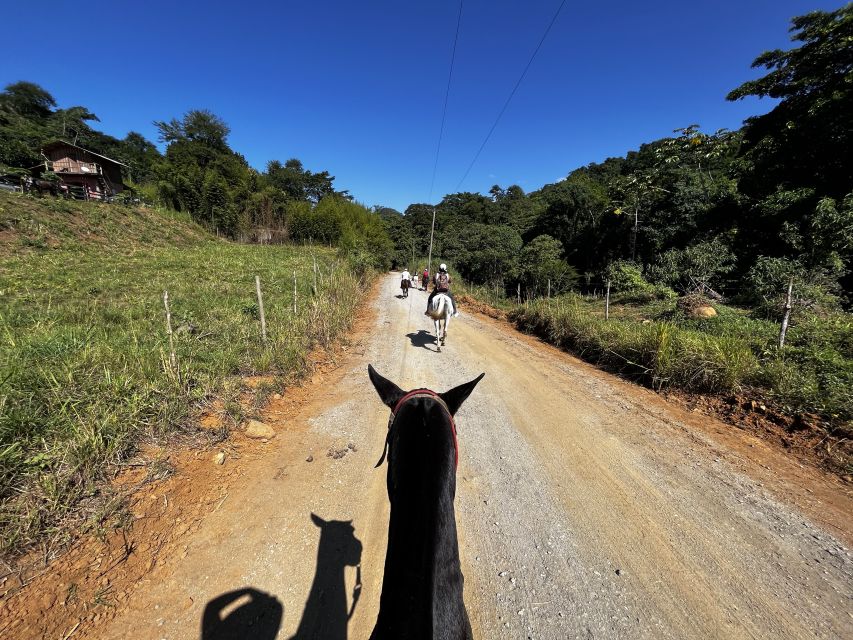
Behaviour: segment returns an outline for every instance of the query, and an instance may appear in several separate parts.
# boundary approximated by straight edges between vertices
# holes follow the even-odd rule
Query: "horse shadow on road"
[[[321,530],[315,574],[297,631],[289,640],[347,640],[347,625],[356,608],[361,592],[361,564],[362,544],[355,536],[352,521],[324,520],[312,513],[311,520]],[[211,600],[206,607],[201,622],[201,640],[276,640],[285,613],[282,603],[272,595],[248,587],[222,594]],[[345,583],[345,567],[355,567],[357,573],[350,608]]]
[[[434,335],[425,330],[421,329],[415,333],[413,332],[405,335],[410,339],[412,346],[419,347],[432,351],[427,345],[435,344],[436,340]]]

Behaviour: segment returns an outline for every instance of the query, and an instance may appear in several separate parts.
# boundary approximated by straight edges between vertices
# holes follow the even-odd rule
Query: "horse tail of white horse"
[[[435,300],[436,304],[436,316],[441,317],[445,315],[445,300],[444,296],[437,296]]]
[[[447,317],[451,315],[450,303],[449,299],[446,295],[440,294],[434,297],[431,303],[429,312],[431,317],[435,319]]]

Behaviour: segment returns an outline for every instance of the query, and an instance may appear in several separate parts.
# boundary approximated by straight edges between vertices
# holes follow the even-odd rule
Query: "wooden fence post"
[[[781,349],[784,347],[788,325],[792,308],[792,299],[793,277],[791,277],[789,282],[781,327],[779,338],[779,348]]]
[[[313,267],[313,284],[314,294],[316,295],[318,290],[317,289],[317,273],[318,269],[317,266],[316,257],[312,255]]]
[[[606,285],[606,295],[605,316],[605,320],[609,320],[609,316],[610,294],[610,288],[611,284],[608,278]]]
[[[265,345],[267,341],[265,314],[261,289],[260,280],[259,275],[255,275],[255,280],[257,297],[258,301],[262,340]]]
[[[297,277],[295,269],[293,272],[293,313],[296,314],[297,312]]]
[[[174,343],[172,326],[171,321],[171,314],[169,304],[169,298],[168,291],[164,289],[163,299],[166,316],[166,324],[169,341],[169,358],[170,366],[173,371],[177,372],[177,365],[176,356],[174,348]]]

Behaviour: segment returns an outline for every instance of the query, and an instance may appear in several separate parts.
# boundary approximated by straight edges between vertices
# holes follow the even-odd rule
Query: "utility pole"
[[[433,207],[433,211],[430,241],[428,263],[428,271],[431,277],[432,275],[431,262],[434,234],[435,221],[436,211],[434,205]]]

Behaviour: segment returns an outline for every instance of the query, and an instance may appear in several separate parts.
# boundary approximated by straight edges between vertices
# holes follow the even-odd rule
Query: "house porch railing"
[[[63,159],[55,161],[47,161],[45,163],[47,170],[57,173],[77,173],[99,175],[103,173],[100,165],[96,163],[79,162],[67,159]]]

